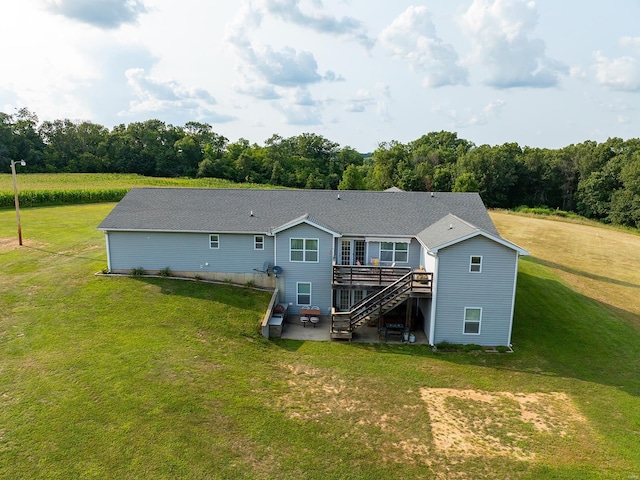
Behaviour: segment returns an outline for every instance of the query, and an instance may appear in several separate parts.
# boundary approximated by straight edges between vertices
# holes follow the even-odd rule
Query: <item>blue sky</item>
[[[11,113],[26,106],[43,120],[63,118],[92,121],[107,126],[156,118],[178,126],[192,120],[213,124],[214,131],[234,141],[242,137],[260,144],[275,133],[286,137],[309,131],[363,151],[373,151],[381,141],[409,142],[430,131],[449,130],[479,145],[517,142],[523,146],[556,148],[588,140],[604,141],[609,137],[640,138],[640,3],[635,0],[538,0],[436,0],[432,1],[378,0],[237,0],[3,0],[0,4],[3,46],[0,50],[0,111]]]

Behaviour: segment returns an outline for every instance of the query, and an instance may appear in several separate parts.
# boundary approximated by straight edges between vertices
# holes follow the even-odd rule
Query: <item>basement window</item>
[[[303,306],[307,306],[311,305],[311,290],[312,284],[309,282],[297,282],[297,305]]]
[[[463,332],[465,334],[480,335],[480,330],[482,314],[482,308],[478,307],[465,307],[465,312]]]

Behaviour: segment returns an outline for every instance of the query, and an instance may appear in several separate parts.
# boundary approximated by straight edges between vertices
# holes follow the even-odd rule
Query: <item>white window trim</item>
[[[379,257],[382,262],[382,243],[393,243],[393,257],[390,261],[394,263],[409,263],[410,253],[410,242],[396,241],[392,242],[379,242]],[[396,257],[397,250],[396,245],[400,243],[407,244],[406,255],[407,255],[407,259],[403,261],[397,260]],[[392,250],[390,250],[383,250],[388,252]],[[389,260],[383,260],[386,262]],[[402,252],[405,253],[404,249]]]
[[[469,273],[482,273],[483,256],[481,255],[472,255],[470,256],[469,267]],[[472,263],[473,258],[477,258],[481,259],[479,264],[475,263]],[[479,270],[475,271],[471,268],[476,265],[479,265]]]
[[[462,331],[463,335],[476,335],[476,336],[481,334],[482,319],[483,315],[483,311],[482,307],[465,307],[463,322],[463,327]],[[469,310],[478,310],[480,311],[480,315],[478,323],[479,323],[478,328],[478,332],[476,333],[469,333],[465,332],[465,326],[467,322],[467,311]],[[475,321],[471,322],[469,323],[475,323]]]
[[[311,306],[312,302],[312,282],[296,282],[296,305],[299,306]],[[299,303],[299,295],[300,297],[299,286],[302,284],[309,285],[309,303]]]
[[[265,239],[264,235],[255,235],[254,238],[254,250],[264,250],[265,248]],[[261,248],[257,248],[260,244]],[[260,242],[258,242],[258,239],[260,239]]]
[[[220,247],[220,235],[218,234],[209,234],[209,245],[210,249],[219,249]],[[211,245],[214,243],[213,239],[214,235],[216,238],[215,243],[218,245],[216,246]]]
[[[320,247],[318,238],[309,238],[291,237],[289,240],[289,253],[290,251],[289,260],[290,262],[299,263],[319,263],[320,253]],[[317,257],[315,261],[306,260],[306,252],[311,250],[306,250],[306,242],[310,240],[316,241],[317,247],[316,254],[317,252]],[[303,250],[292,250],[291,243],[294,240],[303,240]],[[292,251],[297,251],[295,252],[301,251],[303,254],[303,260],[292,260]]]

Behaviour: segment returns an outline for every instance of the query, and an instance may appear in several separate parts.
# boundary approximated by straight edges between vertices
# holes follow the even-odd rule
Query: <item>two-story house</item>
[[[384,316],[401,310],[408,328],[424,330],[431,344],[447,341],[452,343],[490,345],[510,345],[519,256],[529,253],[500,236],[478,194],[413,192],[159,188],[136,188],[128,193],[98,227],[105,233],[109,272],[128,273],[136,267],[151,273],[167,268],[178,275],[278,288],[283,302],[289,304],[289,316],[295,316],[305,306],[318,306],[323,315],[331,318],[332,338],[348,338],[361,325],[382,322]]]

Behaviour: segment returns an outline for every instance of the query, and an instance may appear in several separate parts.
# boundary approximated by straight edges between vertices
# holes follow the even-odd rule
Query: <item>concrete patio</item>
[[[285,339],[317,341],[330,341],[330,318],[325,316],[321,317],[319,323],[314,326],[309,324],[305,326],[300,322],[298,316],[289,316],[285,323],[281,338]],[[381,343],[398,344],[407,343],[397,339],[390,339],[385,342],[384,336],[379,335],[376,327],[371,327],[363,326],[353,332],[352,342],[365,343]],[[415,336],[415,344],[428,344],[428,338],[421,329],[413,332]]]

